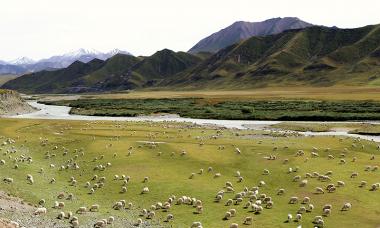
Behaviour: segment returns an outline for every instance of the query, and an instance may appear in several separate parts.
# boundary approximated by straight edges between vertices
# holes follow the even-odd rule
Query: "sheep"
[[[99,220],[92,226],[95,228],[100,228],[105,227],[107,222],[103,220]]]
[[[45,214],[47,213],[47,209],[44,207],[39,207],[41,208],[37,208],[34,212],[34,215],[38,215]]]
[[[270,173],[271,172],[267,169],[264,169],[263,171],[263,175],[269,175]]]
[[[337,181],[337,186],[340,187],[344,187],[345,186],[345,182],[341,181]]]
[[[109,216],[107,220],[107,224],[114,224],[112,223],[116,220],[115,219],[113,216]]]
[[[67,212],[65,217],[66,219],[70,219],[73,215],[74,214],[70,211],[68,212]]]
[[[259,182],[258,186],[261,187],[265,186],[267,184],[263,181],[259,181]]]
[[[225,205],[225,206],[229,206],[232,205],[233,201],[232,199],[228,199]]]
[[[222,219],[226,220],[229,220],[232,216],[231,217],[231,212],[227,211],[229,212],[226,212],[224,218]]]
[[[287,217],[287,222],[291,222],[293,218],[294,217],[290,214],[288,214]]]
[[[283,195],[285,193],[285,189],[282,189],[282,188],[278,190],[277,195]]]
[[[95,205],[91,205],[89,209],[90,212],[97,211],[99,211],[99,207],[101,207],[97,204],[93,204]]]
[[[324,190],[320,187],[316,187],[316,193],[319,194],[324,194]]]
[[[71,221],[72,227],[77,228],[75,227],[79,227],[79,221],[77,220],[73,220],[75,221]]]
[[[64,212],[60,212],[57,216],[58,217],[56,218],[61,220],[65,218],[65,213]]]
[[[290,204],[294,204],[298,203],[298,197],[294,196],[290,198],[289,203]]]
[[[366,186],[367,184],[367,182],[365,181],[361,181],[360,185],[358,186],[361,187],[361,188]]]
[[[191,226],[191,228],[202,228],[202,226],[201,222],[193,222]]]
[[[374,191],[378,190],[379,187],[378,184],[372,184],[371,187],[370,191]]]
[[[305,212],[312,212],[314,208],[314,205],[313,204],[309,204],[308,207],[307,211]]]
[[[302,204],[309,204],[311,200],[310,201],[310,197],[304,197],[302,201]]]
[[[326,209],[323,210],[323,216],[327,217],[327,216],[331,215],[331,209],[326,208]]]
[[[144,187],[141,192],[141,194],[145,194],[149,193],[149,188],[148,187]]]
[[[75,212],[78,214],[82,214],[86,212],[87,210],[87,208],[85,207],[79,207],[77,211]]]
[[[341,210],[342,211],[346,211],[350,210],[352,206],[351,203],[348,202],[344,204]]]
[[[235,217],[237,212],[236,209],[230,209],[229,212],[231,213],[231,217]]]
[[[149,181],[149,177],[144,177],[143,182],[143,183],[147,183]]]
[[[293,182],[298,182],[301,178],[302,177],[298,175],[293,177]]]
[[[166,222],[170,222],[169,221],[174,219],[174,218],[173,214],[168,214],[166,218]]]
[[[246,217],[243,223],[243,224],[247,225],[251,225],[253,222],[253,218],[249,216],[250,217]]]
[[[308,181],[309,180],[306,179],[302,180],[299,186],[301,187],[305,187],[307,185]]]
[[[148,214],[147,219],[151,219],[155,217],[155,212],[154,211],[150,211]]]
[[[196,209],[196,213],[199,214],[203,213],[203,206],[197,206]]]
[[[221,174],[219,173],[215,173],[214,178],[222,177],[221,176]]]
[[[120,193],[124,193],[127,192],[127,187],[126,186],[122,186]]]
[[[306,213],[307,209],[306,211],[306,207],[302,207],[304,206],[300,207],[298,211],[296,212],[299,214],[301,214]]]
[[[274,202],[272,201],[268,201],[265,207],[268,209],[269,209],[273,208],[274,204]]]
[[[298,222],[302,220],[302,214],[296,214],[295,221]]]
[[[356,172],[355,172],[351,174],[350,178],[354,178],[358,177],[358,173]]]
[[[230,226],[230,228],[238,228],[238,224],[236,223],[232,223]]]

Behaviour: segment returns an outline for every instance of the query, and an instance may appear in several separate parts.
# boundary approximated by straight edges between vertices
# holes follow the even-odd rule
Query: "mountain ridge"
[[[296,17],[286,17],[282,18],[278,17],[259,22],[253,22],[239,21],[235,22],[229,26],[220,30],[220,31],[214,33],[201,40],[187,52],[193,53],[204,52],[216,52],[226,47],[242,40],[248,39],[253,36],[261,36],[277,34],[287,30],[294,29],[298,29],[313,26],[312,24],[303,21]]]

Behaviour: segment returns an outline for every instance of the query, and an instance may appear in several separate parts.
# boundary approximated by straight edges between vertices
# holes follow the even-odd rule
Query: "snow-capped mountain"
[[[64,68],[76,61],[80,61],[86,63],[96,58],[97,59],[105,60],[117,54],[123,54],[132,55],[128,52],[117,49],[114,49],[108,52],[103,53],[94,49],[85,49],[81,48],[81,49],[76,50],[65,53],[61,55],[56,55],[48,58],[35,61],[31,59],[26,57],[22,57],[11,61],[10,62],[0,61],[0,74],[14,73],[17,72],[17,74],[23,74],[29,72],[35,72],[43,70],[49,70],[61,68]],[[17,71],[14,70],[14,67],[17,67]],[[8,70],[12,68],[12,71]]]
[[[32,64],[36,63],[36,61],[27,57],[21,57],[16,59],[15,59],[11,61],[9,61],[9,64],[14,65],[25,65]]]

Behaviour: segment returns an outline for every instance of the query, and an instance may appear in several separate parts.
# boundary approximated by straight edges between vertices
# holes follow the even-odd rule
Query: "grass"
[[[0,75],[0,86],[1,86],[6,83],[6,82],[14,79],[20,76],[16,75]]]
[[[269,126],[271,128],[288,130],[299,131],[324,132],[329,131],[334,131],[342,129],[346,130],[350,133],[368,135],[380,135],[380,124],[362,123],[355,123],[351,122],[347,123],[317,123],[295,122],[282,122],[277,124]]]
[[[46,104],[65,105],[72,107],[71,114],[102,116],[130,116],[149,115],[159,113],[164,113],[177,114],[183,117],[210,119],[228,119],[251,120],[288,120],[319,121],[366,120],[376,120],[380,119],[380,102],[370,101],[317,101],[295,100],[274,100],[270,101],[260,100],[245,101],[241,100],[234,101],[230,100],[218,101],[207,99],[185,98],[173,98],[169,99],[81,99],[75,100],[45,101]]]
[[[0,183],[0,189],[21,197],[28,202],[35,203],[42,198],[46,199],[49,212],[47,216],[55,217],[59,210],[51,209],[58,193],[62,191],[74,193],[75,200],[71,202],[67,201],[65,211],[75,210],[80,206],[88,206],[95,203],[101,204],[100,211],[78,215],[80,222],[89,219],[93,222],[97,219],[112,215],[121,218],[136,220],[136,214],[143,208],[147,208],[158,201],[165,202],[171,194],[178,196],[186,195],[202,199],[204,206],[204,214],[194,214],[195,209],[191,206],[173,205],[170,211],[176,218],[169,223],[162,222],[168,213],[157,210],[155,221],[159,219],[163,226],[188,227],[194,221],[201,221],[204,227],[226,227],[234,221],[243,227],[294,227],[298,225],[311,228],[313,218],[321,213],[321,207],[328,202],[334,206],[332,216],[324,218],[327,227],[356,227],[371,228],[380,226],[379,215],[380,195],[365,188],[357,187],[361,180],[366,180],[370,184],[379,182],[378,172],[363,172],[366,165],[380,165],[375,142],[363,141],[358,142],[351,138],[325,137],[275,137],[253,138],[244,136],[255,135],[254,131],[240,131],[224,130],[220,132],[209,128],[205,129],[192,126],[172,123],[130,122],[102,122],[39,120],[0,119],[0,133],[3,142],[7,138],[14,138],[17,142],[12,145],[2,146],[0,158],[5,160],[6,164],[0,167],[0,178],[11,177],[16,181],[12,184]],[[261,215],[255,215],[242,205],[224,206],[228,198],[233,198],[233,193],[226,193],[221,203],[213,203],[215,194],[222,189],[226,181],[231,181],[236,191],[242,191],[245,186],[249,187],[256,186],[261,179],[267,184],[259,191],[271,196],[275,204],[274,209],[265,209]],[[337,189],[337,193],[313,194],[315,187],[328,185],[310,178],[307,187],[299,187],[297,182],[292,182],[293,176],[315,171],[323,173],[329,170],[333,171],[332,183],[342,179],[347,186]],[[302,222],[284,223],[288,213],[295,214],[301,204],[291,205],[287,203],[291,196],[310,196],[315,208],[314,212],[304,214]],[[93,195],[87,194],[89,190],[83,187],[84,183],[90,180],[94,174],[107,177],[106,184]],[[85,153],[75,161],[81,166],[79,170],[70,169],[63,171],[48,166],[53,163],[58,167],[77,154],[73,150],[82,148]],[[121,181],[112,181],[114,174],[124,174],[132,176],[126,194],[120,194]],[[122,198],[134,203],[134,210],[116,211],[111,209],[112,204]],[[320,148],[320,157],[312,158],[305,162],[305,157],[294,157],[295,152],[300,149],[304,149],[308,158],[312,147]],[[338,165],[338,159],[328,160],[326,155],[331,154],[338,158],[344,148],[349,148],[346,165]],[[22,153],[33,158],[33,164],[19,162],[19,169],[13,169],[13,158],[19,157]],[[229,208],[237,208],[237,216],[228,221],[221,220]],[[189,179],[190,173],[197,173],[200,168],[207,169],[210,165],[215,170],[211,173],[196,174],[194,179]],[[344,202],[351,202],[353,206],[351,211],[345,212],[338,211]],[[112,163],[105,171],[93,171],[94,165]],[[242,222],[246,216],[253,216],[255,225],[243,226]],[[149,141],[164,142],[155,148],[151,148],[140,141]],[[33,174],[35,181],[35,185],[28,185],[25,180],[27,173]],[[68,180],[73,175],[78,181],[78,187],[69,186]],[[2,154],[13,145],[18,151],[10,156]],[[238,183],[235,174],[238,169],[244,178],[243,183]],[[299,167],[299,173],[287,174],[288,167]],[[278,188],[286,188],[285,196],[276,196]],[[271,154],[277,155],[277,160],[271,161],[263,158]],[[141,195],[140,191],[146,185],[150,190],[149,194]],[[54,158],[45,159],[45,152],[57,154]],[[359,172],[359,178],[350,179],[350,174],[355,171]],[[40,138],[49,138],[47,146],[41,145]],[[242,154],[238,156],[234,151],[235,146],[241,148]],[[264,168],[270,169],[271,174],[266,176],[262,174]],[[150,176],[150,181],[145,184],[141,182],[145,176]],[[51,177],[58,179],[56,184],[48,184]],[[69,152],[67,156],[63,156],[63,147],[68,148]],[[93,162],[94,157],[99,157],[104,154],[104,159]],[[363,150],[360,146],[352,148],[352,143],[365,145]],[[131,156],[127,156],[129,146],[134,148]],[[223,175],[219,178],[213,178],[215,171]],[[45,171],[44,175],[37,173],[41,166]],[[283,165],[284,158],[289,158],[289,164]],[[218,150],[218,145],[224,145],[226,150]],[[188,151],[186,156],[179,155],[182,150]],[[376,160],[370,160],[372,153],[377,155]],[[327,147],[331,148],[329,153],[321,152]],[[357,162],[350,162],[353,156],[357,157]],[[221,134],[215,139],[211,136]],[[53,150],[54,146],[58,146],[58,150]],[[274,152],[274,146],[280,148]],[[175,152],[175,156],[171,156],[171,152]],[[163,152],[159,157],[158,152]],[[117,157],[113,158],[115,152]]]

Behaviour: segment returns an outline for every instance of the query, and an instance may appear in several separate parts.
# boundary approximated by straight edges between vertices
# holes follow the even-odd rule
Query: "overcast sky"
[[[7,60],[22,56],[38,59],[80,48],[92,48],[101,51],[106,51],[116,48],[126,50],[135,55],[150,55],[159,50],[167,48],[177,51],[186,51],[201,39],[239,20],[250,21],[260,21],[275,17],[293,16],[314,24],[349,28],[380,23],[380,0],[262,0],[258,1],[254,0],[0,0],[0,59]]]

